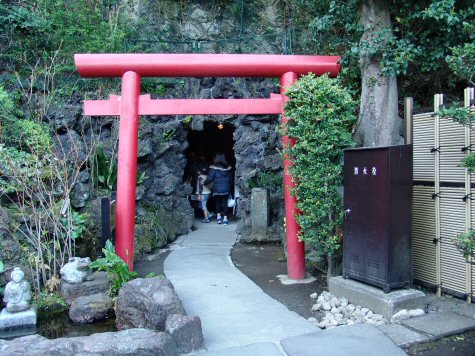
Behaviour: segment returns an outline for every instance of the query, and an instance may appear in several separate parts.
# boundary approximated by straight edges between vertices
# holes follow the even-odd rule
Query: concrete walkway
[[[171,247],[171,252],[166,259],[164,265],[165,276],[174,284],[176,291],[189,315],[198,315],[201,319],[204,337],[204,349],[197,354],[216,355],[289,355],[293,356],[326,354],[333,355],[405,355],[405,353],[377,328],[369,325],[355,325],[322,331],[312,323],[290,311],[283,305],[270,297],[234,266],[230,258],[230,251],[236,240],[235,225],[223,226],[215,223],[203,224],[197,223],[198,230],[179,238]]]

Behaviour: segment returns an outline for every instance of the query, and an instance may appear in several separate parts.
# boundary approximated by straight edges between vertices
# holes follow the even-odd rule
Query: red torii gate
[[[111,95],[109,100],[84,100],[84,115],[93,116],[120,116],[116,216],[116,253],[128,263],[129,269],[133,269],[136,183],[139,115],[198,115],[251,114],[283,114],[283,107],[288,99],[285,95],[286,88],[296,81],[298,76],[312,72],[317,75],[328,74],[333,77],[339,73],[339,56],[266,55],[219,54],[75,54],[75,63],[80,75],[84,77],[122,77],[122,96]],[[140,95],[140,77],[280,77],[281,94],[271,94],[270,99],[162,99],[152,100],[149,95]],[[298,213],[295,206],[296,198],[291,196],[290,191],[294,184],[287,170],[292,163],[284,158],[284,178],[286,214],[286,234],[288,250],[288,277],[292,279],[301,279],[305,277],[304,243],[298,240],[299,227],[294,216]],[[294,144],[289,138],[283,137],[284,146]],[[282,123],[288,120],[282,115]]]

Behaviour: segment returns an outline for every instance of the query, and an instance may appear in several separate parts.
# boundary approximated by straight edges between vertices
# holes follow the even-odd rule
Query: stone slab
[[[405,348],[414,344],[422,343],[432,341],[433,337],[429,335],[420,333],[405,327],[399,324],[387,324],[379,327],[379,329],[386,335],[393,340],[395,344],[402,348]]]
[[[286,355],[280,351],[278,347],[274,344],[269,342],[262,342],[260,343],[256,343],[239,347],[229,348],[221,350],[206,352],[197,353],[197,355],[216,356],[272,356],[281,356]]]
[[[424,307],[425,300],[425,296],[423,292],[412,289],[402,289],[393,291],[385,294],[382,289],[377,288],[361,282],[350,279],[345,279],[342,277],[332,277],[329,282],[329,289],[330,293],[340,298],[346,298],[352,303],[366,307],[376,313],[381,314],[389,320],[398,311],[404,309],[415,309]]]
[[[401,356],[406,355],[397,345],[380,330],[375,326],[364,324],[357,324],[349,326],[344,326],[326,330],[321,333],[311,333],[292,337],[282,340],[281,344],[285,352],[290,356],[311,356],[320,355],[343,356],[353,355],[376,356],[380,356],[383,354],[386,356]]]
[[[10,313],[5,309],[3,309],[0,314],[0,329],[20,328],[24,326],[29,326],[36,325],[37,319],[36,311],[34,307],[29,308],[31,309],[21,312],[14,313]]]
[[[253,188],[251,195],[251,223],[253,228],[267,228],[269,225],[269,192],[267,189],[259,188]]]
[[[433,312],[420,317],[408,319],[401,322],[403,325],[424,333],[432,335],[436,338],[441,338],[447,336],[464,332],[468,330],[475,329],[475,318],[470,318],[451,312]]]

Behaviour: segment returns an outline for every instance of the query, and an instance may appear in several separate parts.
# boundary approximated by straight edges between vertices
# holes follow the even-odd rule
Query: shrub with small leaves
[[[340,84],[338,79],[331,79],[326,75],[319,77],[310,74],[303,77],[291,86],[286,93],[290,100],[285,107],[285,114],[289,121],[283,128],[282,133],[296,140],[294,147],[284,147],[284,154],[293,162],[290,171],[295,183],[295,188],[292,192],[298,199],[297,207],[302,213],[296,217],[302,229],[299,238],[305,242],[315,246],[320,255],[332,258],[339,254],[341,242],[341,228],[343,216],[343,212],[339,190],[342,185],[343,177],[343,149],[353,145],[351,130],[356,120],[355,112],[358,108],[349,94]]]

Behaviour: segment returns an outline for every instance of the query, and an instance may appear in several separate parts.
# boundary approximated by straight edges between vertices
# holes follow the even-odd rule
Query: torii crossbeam
[[[311,72],[319,76],[326,73],[334,77],[339,73],[339,56],[265,55],[219,54],[75,54],[75,64],[82,77],[122,77],[122,97],[112,95],[109,100],[85,100],[84,105],[84,114],[90,116],[120,116],[116,216],[116,253],[126,261],[130,269],[133,269],[136,181],[139,115],[212,115],[239,114],[258,115],[262,114],[283,114],[283,107],[288,99],[285,95],[286,88],[296,81],[299,75],[304,75]],[[270,99],[151,99],[149,95],[140,95],[140,77],[280,77],[281,94],[271,94]],[[286,233],[288,252],[288,277],[292,279],[301,279],[305,277],[304,243],[298,240],[299,227],[296,221],[296,199],[289,193],[294,185],[288,169],[292,162],[284,158],[284,191],[286,210]],[[284,146],[293,144],[292,140],[283,137]],[[282,115],[282,123],[288,120]]]

